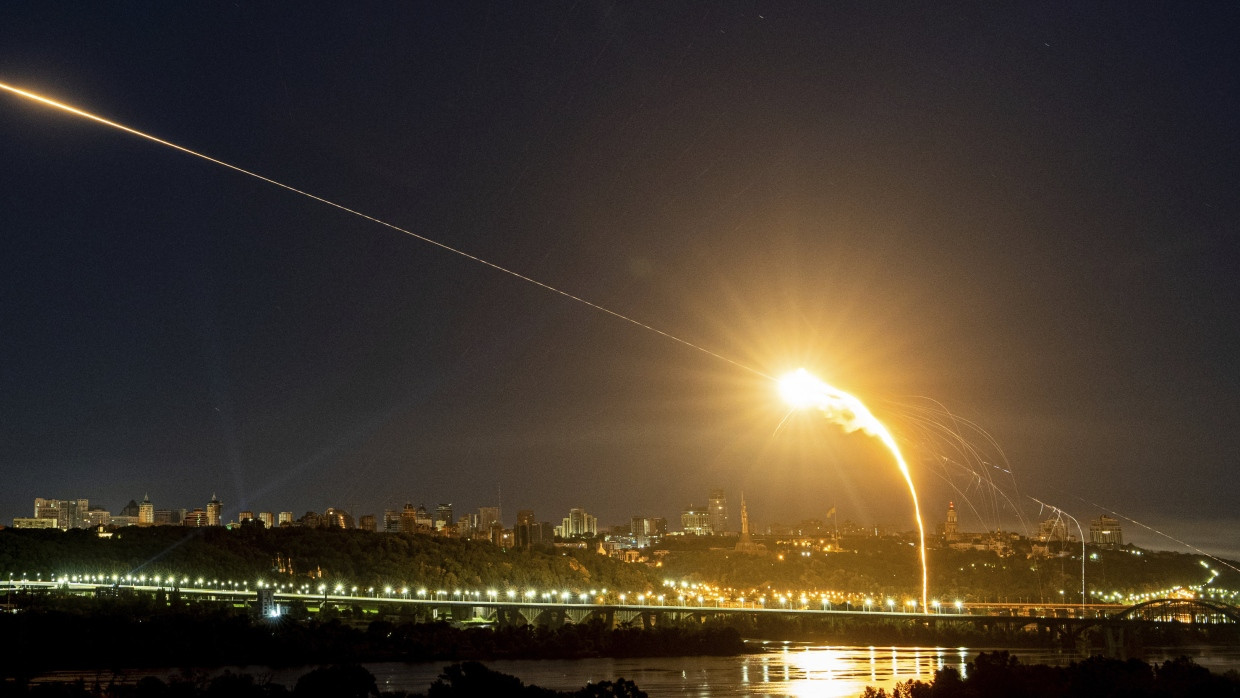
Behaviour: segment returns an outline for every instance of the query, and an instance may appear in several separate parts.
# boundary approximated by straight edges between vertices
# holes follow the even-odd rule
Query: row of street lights
[[[423,600],[481,601],[484,597],[491,602],[499,602],[502,596],[507,602],[605,604],[609,589],[584,591],[576,593],[566,590],[508,589],[502,593],[497,589],[477,590],[436,590],[432,592],[423,587],[414,591],[407,587],[384,586],[381,591],[384,597]],[[800,610],[810,610],[813,597],[803,594],[797,599],[789,595],[779,594],[771,596],[772,605],[768,606],[766,596],[728,598],[721,594],[687,594],[678,589],[674,597],[666,594],[640,593],[633,595],[621,593],[616,596],[622,605],[627,605],[631,597],[638,606],[666,606],[670,603],[685,608],[696,602],[697,607],[704,607],[711,601],[716,608],[767,608],[796,609],[798,600]],[[241,581],[180,577],[173,575],[83,575],[52,576],[51,583],[102,584],[168,587],[189,587],[191,580],[197,588],[226,591],[249,591],[250,580]],[[255,588],[271,588],[278,592],[311,595],[316,591],[326,599],[330,590],[337,596],[359,596],[359,586],[340,583],[330,586],[322,582],[315,587],[310,584],[274,583],[258,580]],[[916,613],[919,601],[908,598],[901,607],[893,597],[885,600],[887,612],[901,611]],[[838,606],[825,595],[819,595],[823,611],[836,611]],[[865,598],[862,606],[868,613],[877,606],[872,598]],[[942,613],[944,607],[937,599],[931,602],[933,613]],[[380,595],[373,586],[364,590],[366,597],[376,598]],[[963,603],[955,600],[954,609],[957,614],[963,612]],[[845,601],[843,610],[852,611],[854,607],[851,601]],[[15,583],[27,581],[25,575]],[[41,574],[36,578],[41,582]]]

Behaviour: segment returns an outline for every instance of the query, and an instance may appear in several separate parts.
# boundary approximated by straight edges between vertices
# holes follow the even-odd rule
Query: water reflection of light
[[[841,651],[833,648],[808,648],[804,651],[799,653],[793,660],[796,664],[796,668],[803,672],[810,679],[820,678],[830,680],[835,678],[847,669],[847,664]]]
[[[753,656],[741,664],[741,681],[733,685],[744,694],[755,694],[801,698],[839,698],[860,696],[868,686],[891,690],[895,683],[913,680],[932,682],[937,669],[967,663],[968,650],[936,647],[885,647],[880,660],[878,647],[817,646],[791,645],[764,656]],[[756,673],[751,676],[750,668],[759,666],[760,661],[762,669],[761,681]]]

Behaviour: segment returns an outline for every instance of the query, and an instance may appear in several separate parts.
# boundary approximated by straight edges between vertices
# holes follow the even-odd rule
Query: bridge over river
[[[131,583],[103,585],[96,582],[0,580],[0,595],[47,592],[57,588],[67,593],[105,595],[127,592],[171,593],[219,600],[252,607],[271,617],[297,607],[310,611],[357,609],[378,615],[448,621],[461,626],[501,627],[531,625],[556,628],[568,623],[600,622],[607,627],[655,627],[671,623],[722,621],[753,627],[764,618],[865,624],[888,623],[934,631],[965,627],[986,632],[1036,632],[1046,643],[1072,647],[1084,634],[1094,628],[1105,637],[1107,646],[1120,647],[1133,632],[1168,630],[1223,630],[1226,637],[1240,637],[1240,608],[1201,599],[1159,599],[1131,606],[1111,604],[956,603],[918,611],[903,610],[893,604],[856,607],[824,604],[820,607],[786,602],[776,605],[739,601],[692,604],[692,598],[668,604],[654,596],[639,596],[637,602],[582,594],[544,595],[541,600],[530,595],[495,592],[437,592],[430,594],[357,592],[321,587],[318,593],[277,589]]]

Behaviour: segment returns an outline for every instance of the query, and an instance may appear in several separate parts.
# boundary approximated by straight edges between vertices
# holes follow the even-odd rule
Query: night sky
[[[357,515],[411,503],[502,506],[509,525],[522,507],[554,522],[581,505],[609,526],[641,513],[678,521],[680,509],[722,486],[737,510],[742,489],[758,525],[826,515],[912,528],[910,497],[881,446],[808,413],[789,417],[769,378],[802,365],[863,399],[902,436],[931,526],[952,498],[962,503],[962,529],[1017,525],[986,477],[1036,520],[1039,498],[1087,521],[1106,507],[1212,552],[1240,557],[1240,317],[1236,221],[1240,219],[1240,7],[1232,3],[707,3],[5,3],[0,12],[0,81],[47,95],[286,183],[512,269],[726,357],[751,371],[397,232],[205,161],[0,93],[0,521],[31,514],[33,497],[87,498],[114,511],[147,492],[158,507],[195,508],[218,492],[226,512],[345,508]],[[988,431],[1014,471],[1015,484],[991,456],[976,479],[918,440],[907,410],[928,397]],[[1125,538],[1161,549],[1179,546],[1125,521]]]

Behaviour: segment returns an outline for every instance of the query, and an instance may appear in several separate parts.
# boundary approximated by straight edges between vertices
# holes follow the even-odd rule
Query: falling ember
[[[796,408],[812,407],[821,410],[827,419],[839,425],[849,432],[860,430],[879,439],[891,452],[910,490],[919,533],[922,580],[921,608],[926,611],[928,598],[928,581],[924,525],[922,521],[917,493],[908,467],[891,433],[869,410],[859,399],[823,382],[802,368],[781,378],[779,382],[780,393],[789,404]]]

